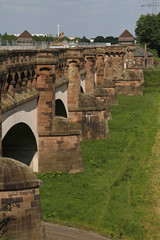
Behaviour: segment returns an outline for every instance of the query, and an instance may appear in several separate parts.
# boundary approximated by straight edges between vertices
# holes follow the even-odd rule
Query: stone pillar
[[[55,114],[55,90],[53,82],[55,81],[55,75],[52,75],[51,66],[49,65],[46,66],[40,65],[37,68],[37,72],[38,76],[37,81],[37,88],[39,91],[40,95],[38,103],[38,133],[41,135],[47,135],[52,134],[53,118]]]
[[[69,60],[68,63],[67,76],[69,81],[68,90],[68,107],[69,111],[72,110],[78,109],[79,98],[80,90],[80,75],[78,62],[74,60]]]
[[[96,63],[97,71],[97,85],[101,85],[102,86],[103,85],[104,73],[104,56],[102,55],[97,55]]]
[[[0,234],[0,239],[29,240],[44,240],[45,236],[43,224],[42,219],[42,211],[41,207],[39,191],[39,187],[41,183],[37,178],[33,171],[26,165],[18,161],[12,159],[0,157],[0,222],[4,224],[1,225]]]
[[[86,56],[85,59],[85,66],[86,74],[85,89],[87,94],[91,94],[91,96],[94,92],[95,82],[95,59],[92,57]]]
[[[3,80],[1,76],[0,81],[0,158],[2,155],[2,114],[1,109],[2,103],[1,105],[2,92],[2,88]]]

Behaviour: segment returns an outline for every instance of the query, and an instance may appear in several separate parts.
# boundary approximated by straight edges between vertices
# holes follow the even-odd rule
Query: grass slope
[[[110,135],[109,139],[96,141],[85,141],[81,143],[85,170],[83,173],[71,174],[62,174],[59,172],[48,174],[37,174],[43,180],[43,184],[40,189],[44,221],[48,221],[92,230],[113,238],[144,240],[159,239],[158,237],[153,238],[153,233],[155,229],[155,224],[158,223],[158,218],[154,217],[155,191],[151,191],[154,184],[151,180],[155,173],[154,163],[151,159],[153,154],[152,149],[155,143],[159,123],[160,111],[158,107],[160,100],[160,91],[159,84],[160,74],[154,75],[158,73],[147,72],[145,75],[145,88],[143,96],[118,96],[119,106],[111,106],[112,119],[109,123]],[[152,85],[150,79],[156,79]]]

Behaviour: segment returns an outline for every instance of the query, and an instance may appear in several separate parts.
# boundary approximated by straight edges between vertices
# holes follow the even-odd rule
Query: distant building
[[[133,45],[135,42],[134,36],[127,30],[126,30],[119,36],[118,43],[120,45]]]
[[[69,38],[69,40],[73,41],[75,38],[76,37],[72,36],[67,38]]]
[[[17,41],[17,43],[19,46],[23,46],[21,45],[26,46],[32,46],[35,41],[32,35],[31,35],[26,29],[23,33],[18,36]]]

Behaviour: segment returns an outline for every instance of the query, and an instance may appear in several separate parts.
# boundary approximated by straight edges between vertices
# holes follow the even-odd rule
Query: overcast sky
[[[74,36],[81,37],[85,36],[88,38],[99,36],[111,36],[118,37],[126,28],[134,35],[136,23],[140,15],[153,12],[151,7],[141,7],[141,4],[152,3],[152,0],[0,0],[0,33],[3,34],[6,32],[10,34],[12,33],[19,34],[26,30],[28,30],[31,34],[42,33],[57,35],[57,23],[60,23],[60,32],[63,31],[65,36]]]

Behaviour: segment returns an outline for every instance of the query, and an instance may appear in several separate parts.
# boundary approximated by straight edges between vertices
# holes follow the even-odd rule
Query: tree
[[[10,35],[6,33],[0,37],[2,38],[0,39],[5,40],[9,40],[9,41],[13,40],[13,41],[17,40],[17,37],[14,35]]]
[[[105,40],[103,36],[97,36],[94,40],[94,42],[105,42]]]
[[[109,36],[105,38],[105,42],[113,44],[118,44],[118,37]]]
[[[80,42],[84,42],[89,43],[90,41],[91,40],[87,39],[84,35],[83,38],[81,38]]]
[[[148,47],[152,49],[156,49],[160,55],[160,18],[160,13],[157,15],[151,15],[149,14],[145,15],[141,15],[141,16],[137,22],[136,25],[135,33],[137,37],[137,41],[141,44],[147,44]]]

